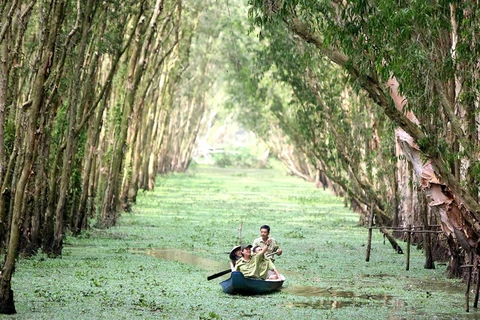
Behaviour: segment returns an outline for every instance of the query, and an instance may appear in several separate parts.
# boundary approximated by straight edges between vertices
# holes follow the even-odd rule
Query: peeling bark
[[[428,150],[421,150],[416,142],[424,140],[427,136],[421,129],[419,122],[412,112],[404,112],[403,108],[408,100],[398,94],[398,83],[395,78],[391,78],[386,87],[390,92],[384,91],[385,86],[381,84],[375,79],[365,74],[360,73],[353,63],[350,63],[348,57],[334,48],[325,48],[320,39],[305,23],[294,17],[289,24],[291,30],[306,41],[314,44],[319,51],[335,63],[345,68],[354,80],[367,92],[369,97],[378,105],[384,109],[386,115],[397,124],[396,135],[397,142],[413,167],[422,190],[425,194],[430,207],[438,209],[442,224],[442,229],[447,236],[455,237],[455,229],[464,235],[469,245],[480,254],[480,247],[478,243],[480,236],[480,204],[467,191],[463,189],[458,180],[453,176],[444,160],[437,155]],[[393,99],[395,104],[391,104],[389,99]]]
[[[440,216],[442,229],[447,236],[451,236],[453,234],[456,239],[465,238],[464,244],[467,250],[471,250],[475,247],[477,251],[478,233],[480,229],[480,225],[477,219],[471,215],[459,198],[455,197],[454,193],[450,191],[446,184],[441,182],[434,170],[434,166],[429,158],[426,162],[422,158],[419,146],[415,143],[413,138],[401,128],[395,129],[397,142],[410,163],[411,163],[421,188],[425,195],[429,206],[437,209]],[[398,94],[398,82],[393,78],[388,82],[391,89],[391,95],[396,106],[401,111],[406,104],[406,99]],[[418,119],[409,111],[406,116],[415,124],[419,124]]]

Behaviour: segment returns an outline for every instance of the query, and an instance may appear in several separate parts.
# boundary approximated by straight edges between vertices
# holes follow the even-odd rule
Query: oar
[[[230,269],[228,269],[220,272],[207,277],[207,280],[211,280],[226,274],[231,272],[232,270]]]
[[[278,251],[276,251],[265,255],[266,257],[270,257],[278,253]]]

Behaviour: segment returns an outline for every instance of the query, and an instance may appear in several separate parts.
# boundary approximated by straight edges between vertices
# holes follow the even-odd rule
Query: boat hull
[[[225,293],[230,294],[254,295],[270,293],[271,292],[280,290],[285,279],[282,275],[282,280],[275,280],[269,281],[261,280],[257,279],[245,278],[241,272],[233,271],[229,279],[220,282],[221,287]]]

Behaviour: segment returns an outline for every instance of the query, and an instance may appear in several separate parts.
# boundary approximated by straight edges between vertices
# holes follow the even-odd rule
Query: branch
[[[319,51],[331,60],[346,69],[354,80],[359,82],[360,86],[367,91],[369,97],[378,105],[384,109],[386,115],[409,135],[413,141],[420,141],[426,138],[426,136],[415,122],[411,120],[401,112],[401,108],[397,108],[390,100],[384,92],[380,83],[367,75],[361,74],[357,68],[351,63],[346,55],[333,48],[324,48],[321,41],[318,36],[311,31],[306,24],[295,18],[293,18],[289,26],[293,32],[306,41],[315,45]],[[480,222],[480,206],[476,200],[462,188],[460,184],[451,173],[445,162],[439,157],[427,150],[421,150],[431,161],[438,173],[447,184],[449,188],[455,195],[458,201],[457,205],[461,207],[465,205],[467,213],[473,217],[469,218],[465,217],[469,223],[473,226],[477,233],[480,233],[480,226],[472,221],[472,218]]]
[[[6,16],[7,18],[5,22],[1,21],[3,22],[3,25],[0,31],[0,43],[2,43],[6,34],[7,30],[9,27],[11,23],[13,17],[13,13],[16,8],[18,4],[18,2],[19,1],[15,0]]]

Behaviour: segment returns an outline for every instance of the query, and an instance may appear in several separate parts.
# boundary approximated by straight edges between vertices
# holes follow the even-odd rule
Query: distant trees
[[[260,44],[236,48],[236,55],[231,59],[233,71],[238,60],[241,66],[233,76],[242,80],[233,83],[228,89],[239,120],[255,131],[268,143],[272,150],[289,168],[292,173],[330,188],[339,195],[344,196],[355,210],[368,214],[370,205],[374,202],[377,219],[388,226],[395,217],[396,207],[395,178],[396,163],[393,124],[382,111],[371,102],[365,94],[358,94],[353,86],[349,84],[347,74],[312,46],[293,36],[283,22],[263,25],[259,32]]]

